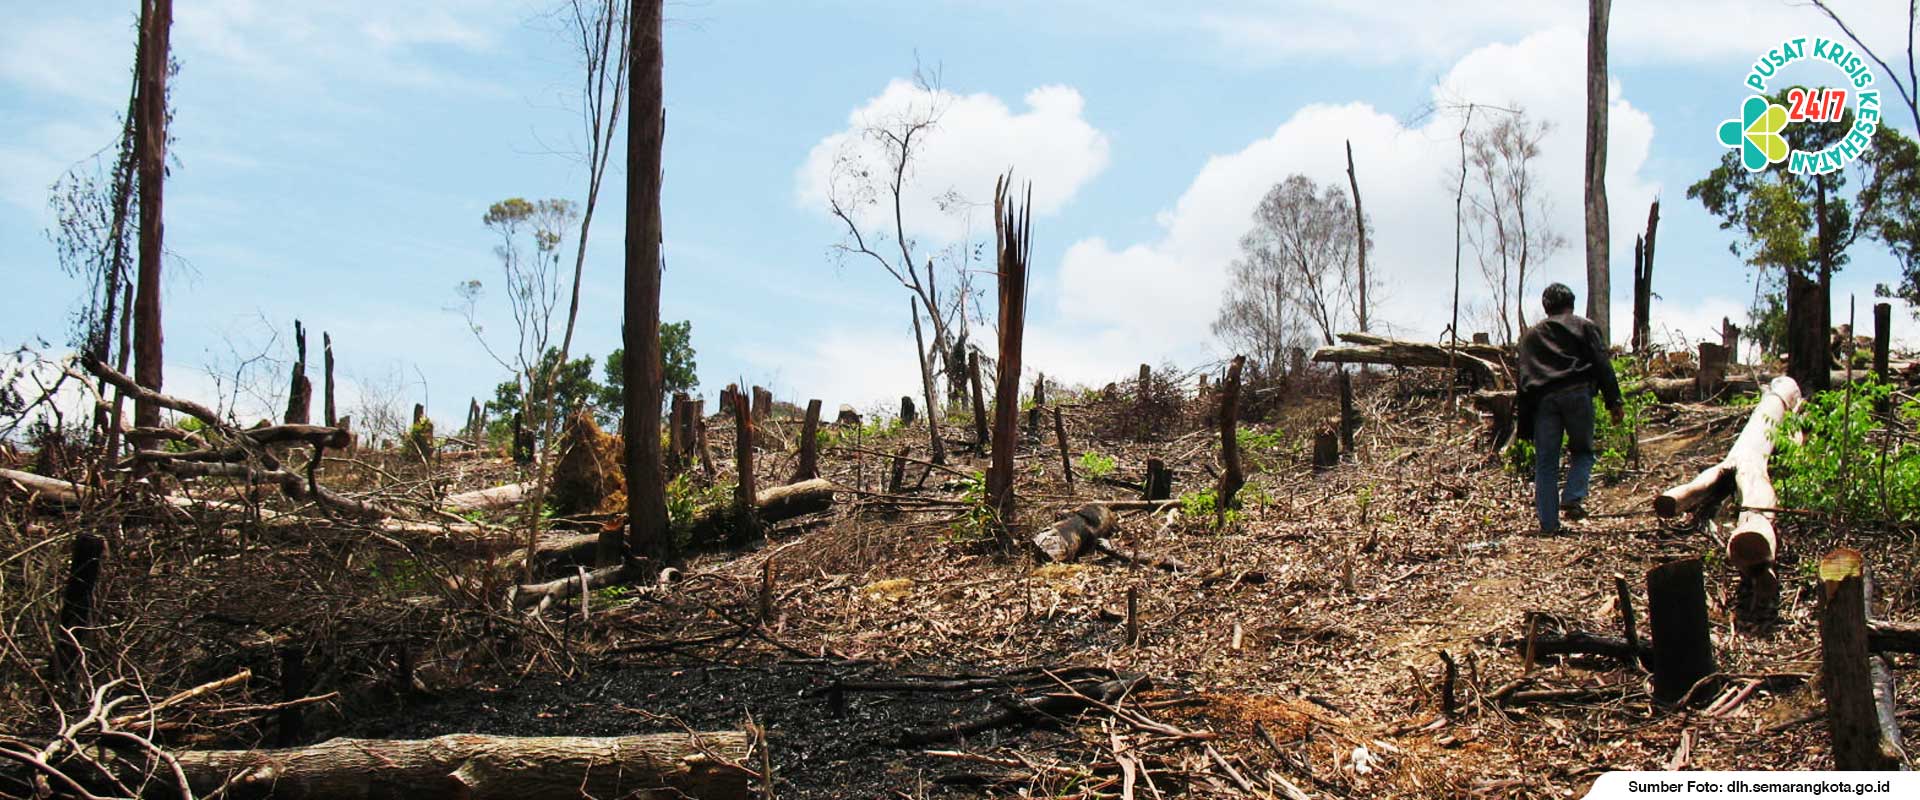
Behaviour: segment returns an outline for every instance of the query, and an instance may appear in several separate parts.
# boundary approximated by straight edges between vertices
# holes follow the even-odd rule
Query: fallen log
[[[639,565],[632,562],[627,562],[541,583],[516,585],[509,591],[510,603],[515,609],[538,605],[543,608],[551,603],[579,596],[583,590],[590,591],[608,586],[630,583],[644,577]]]
[[[448,496],[443,504],[447,509],[457,512],[500,509],[513,506],[525,502],[528,493],[533,487],[532,482],[522,482],[466,492]]]
[[[1727,543],[1728,562],[1746,571],[1772,563],[1777,547],[1772,511],[1753,510],[1774,508],[1779,503],[1768,476],[1768,463],[1773,447],[1773,432],[1787,414],[1799,408],[1803,398],[1797,383],[1785,376],[1773,379],[1722,462],[1702,472],[1691,481],[1671,488],[1654,499],[1654,511],[1662,517],[1671,517],[1693,508],[1720,502],[1730,490],[1737,490],[1744,508]]]
[[[1870,621],[1868,631],[1868,642],[1873,651],[1883,653],[1895,652],[1913,654],[1920,654],[1920,624]]]
[[[185,751],[174,755],[193,790],[203,796],[225,788],[226,797],[289,800],[332,798],[405,797],[421,800],[524,800],[591,797],[728,799],[749,797],[758,775],[741,764],[750,750],[746,733],[727,731],[611,737],[506,737],[460,733],[416,741],[335,739],[309,747],[277,750]]]
[[[10,469],[0,468],[0,487],[9,487],[22,495],[39,497],[52,502],[64,504],[78,504],[81,500],[80,487],[70,482],[33,473]]]
[[[1644,643],[1630,643],[1623,637],[1577,631],[1571,631],[1564,634],[1538,634],[1531,641],[1532,652],[1537,657],[1578,655],[1591,656],[1623,661],[1631,659],[1644,663],[1650,662],[1654,648]],[[1524,652],[1529,648],[1529,640],[1524,637],[1504,639],[1500,645]]]
[[[1070,562],[1093,550],[1101,539],[1110,537],[1117,528],[1117,517],[1109,506],[1099,503],[1090,503],[1036,533],[1031,540],[1043,562]]]
[[[1352,344],[1341,346],[1323,346],[1314,353],[1312,360],[1317,363],[1356,364],[1370,364],[1409,367],[1456,368],[1469,370],[1477,376],[1483,386],[1501,388],[1513,386],[1499,348],[1488,345],[1461,345],[1451,350],[1446,346],[1363,335],[1341,334],[1339,338]]]

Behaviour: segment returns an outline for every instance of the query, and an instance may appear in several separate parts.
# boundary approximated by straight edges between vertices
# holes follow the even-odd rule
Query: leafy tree
[[[528,403],[522,392],[522,383],[519,379],[504,381],[497,385],[494,397],[485,404],[490,418],[488,428],[489,438],[504,440],[510,436],[512,416],[516,413],[529,412],[531,416],[523,417],[523,428],[538,433],[548,429],[547,422],[561,420],[575,411],[604,401],[605,388],[593,379],[593,358],[589,356],[569,360],[563,369],[559,364],[560,354],[558,348],[549,348],[540,360],[534,373],[532,398],[552,396],[552,404]]]
[[[660,327],[660,335],[664,380],[663,403],[668,402],[675,392],[690,392],[698,388],[698,382],[694,349],[691,344],[691,321],[684,320],[677,323],[663,323]],[[604,364],[604,384],[600,390],[600,404],[610,418],[618,415],[624,393],[624,348],[618,348],[608,355]]]
[[[1688,187],[1687,198],[1699,200],[1709,212],[1721,218],[1720,228],[1741,233],[1729,249],[1760,272],[1764,295],[1805,284],[1805,289],[1786,292],[1789,372],[1809,391],[1825,388],[1829,382],[1826,352],[1830,319],[1832,275],[1850,261],[1846,251],[1863,232],[1886,240],[1896,253],[1913,252],[1911,226],[1920,190],[1914,190],[1913,143],[1888,125],[1880,125],[1870,148],[1849,169],[1820,175],[1793,175],[1785,161],[1754,173],[1744,167],[1738,150],[1728,150],[1708,176]],[[1795,150],[1818,151],[1840,142],[1856,125],[1853,109],[1845,109],[1837,123],[1791,123],[1781,134]],[[1788,107],[1791,88],[1779,91],[1769,102]],[[1860,189],[1849,198],[1850,172],[1859,179]]]

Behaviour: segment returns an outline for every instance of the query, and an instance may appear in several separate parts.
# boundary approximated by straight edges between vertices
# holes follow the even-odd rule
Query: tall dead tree
[[[920,310],[918,297],[910,298],[910,305],[926,408],[926,419],[930,442],[930,460],[935,464],[945,464],[944,446],[940,434],[938,407],[935,402],[933,377],[923,338],[920,322]],[[911,415],[905,410],[908,406],[903,397],[903,418]]]
[[[1607,156],[1608,104],[1607,43],[1611,0],[1589,0],[1586,123],[1585,200],[1587,289],[1586,316],[1600,328],[1603,342],[1610,343],[1610,307],[1609,226],[1605,176]]]
[[[967,360],[967,365],[974,419],[976,450],[985,453],[990,443],[990,435],[977,352],[969,352]]]
[[[158,392],[163,386],[162,267],[164,230],[162,213],[167,141],[167,79],[170,61],[171,0],[144,0],[140,23],[135,110],[135,159],[138,176],[138,267],[133,308],[135,364],[135,379],[140,385]],[[137,428],[156,428],[161,425],[159,405],[136,399],[134,421]],[[150,441],[135,441],[136,448],[152,447]]]
[[[994,208],[997,258],[998,330],[999,343],[991,459],[986,488],[988,503],[998,517],[998,529],[1003,542],[1011,544],[1015,509],[1014,502],[1015,450],[1018,445],[1019,381],[1028,286],[1028,259],[1031,251],[1030,216],[1032,205],[1030,184],[1022,201],[1011,196],[1011,175],[1001,177],[996,183]]]
[[[1245,484],[1237,438],[1237,418],[1244,356],[1235,355],[1221,386],[1219,420],[1221,438],[1222,472],[1216,486],[1216,527],[1224,527],[1226,514],[1234,502],[1237,493]]]
[[[1634,290],[1633,323],[1631,346],[1635,353],[1646,353],[1651,347],[1650,305],[1652,292],[1651,288],[1657,227],[1659,219],[1659,202],[1656,198],[1650,206],[1646,231],[1642,236],[1636,238],[1634,254]]]
[[[662,1],[638,0],[632,5],[630,91],[634,109],[628,129],[623,355],[625,436],[624,450],[628,521],[625,543],[618,525],[602,534],[597,554],[601,565],[613,565],[629,554],[664,563],[673,556],[673,541],[667,526],[664,474],[658,435],[664,385],[659,331],[661,271],[661,166],[664,135]]]
[[[307,359],[306,330],[297,318],[294,322],[296,354],[296,359],[292,367],[288,397],[284,420],[285,424],[309,424],[311,417],[311,405],[312,385],[306,373]]]
[[[323,343],[324,379],[323,418],[326,426],[333,427],[337,425],[334,370],[335,362],[330,334],[323,331]],[[472,434],[477,437],[478,433]]]
[[[1367,253],[1368,238],[1350,140],[1346,140],[1347,172],[1353,197],[1354,213],[1358,247],[1357,260],[1357,283],[1358,291],[1356,308],[1358,329],[1363,332],[1368,331],[1368,298]]]

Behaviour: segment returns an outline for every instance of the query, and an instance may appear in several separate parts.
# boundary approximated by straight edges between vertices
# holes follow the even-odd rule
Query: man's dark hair
[[[1554,315],[1573,310],[1575,297],[1573,292],[1568,286],[1557,282],[1546,287],[1542,294],[1542,302],[1547,315]]]

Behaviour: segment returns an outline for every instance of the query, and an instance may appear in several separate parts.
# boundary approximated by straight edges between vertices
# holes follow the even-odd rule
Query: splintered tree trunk
[[[772,396],[770,390],[757,385],[752,387],[752,405],[751,412],[757,428],[763,428],[771,416],[772,408]]]
[[[1826,554],[1818,564],[1824,602],[1819,614],[1822,658],[1821,687],[1825,696],[1835,767],[1840,770],[1895,770],[1903,768],[1906,758],[1894,705],[1893,676],[1884,658],[1870,651],[1868,609],[1870,591],[1859,551],[1840,547]]]
[[[1610,342],[1610,284],[1608,204],[1605,183],[1607,156],[1609,86],[1607,46],[1611,0],[1589,0],[1589,14],[1586,105],[1585,203],[1587,290],[1587,317],[1599,327],[1603,342]]]
[[[324,389],[323,408],[323,419],[326,426],[333,427],[338,425],[338,419],[336,413],[334,368],[335,362],[330,333],[323,332]],[[478,438],[479,432],[477,427],[473,437]],[[477,400],[474,407],[477,413]]]
[[[710,479],[717,473],[708,440],[708,425],[704,409],[704,397],[693,400],[692,412],[694,431],[694,443],[704,474]]]
[[[504,737],[461,733],[416,741],[335,739],[310,747],[284,750],[184,751],[175,755],[191,787],[202,796],[221,790],[234,799],[319,800],[326,798],[405,797],[421,800],[537,800],[586,797],[656,799],[743,800],[751,796],[756,774],[741,765],[750,750],[746,733],[729,731],[599,738],[577,737]]]
[[[1646,353],[1652,348],[1650,318],[1651,288],[1659,210],[1659,203],[1656,199],[1650,206],[1646,230],[1643,236],[1636,239],[1635,250],[1635,260],[1632,346],[1635,353]]]
[[[1244,356],[1236,355],[1233,359],[1221,388],[1219,414],[1223,470],[1217,483],[1216,498],[1216,527],[1224,527],[1225,517],[1244,481],[1237,437],[1237,418]]]
[[[162,263],[164,251],[163,203],[166,162],[168,113],[166,84],[170,65],[171,0],[152,0],[143,4],[136,81],[134,161],[138,177],[138,266],[133,310],[135,365],[135,380],[140,385],[157,392],[163,390]],[[150,401],[136,399],[133,424],[140,428],[157,428],[161,425],[160,406]],[[152,440],[133,441],[136,450],[153,447]]]
[[[306,332],[302,323],[296,319],[294,325],[297,356],[292,368],[288,399],[284,419],[285,424],[309,424],[310,418],[312,385],[306,374],[307,360]]]
[[[1686,695],[1696,682],[1716,671],[1707,606],[1702,562],[1696,558],[1665,563],[1649,571],[1647,578],[1649,628],[1654,644],[1652,672],[1655,698],[1671,704]]]
[[[1354,212],[1357,237],[1357,289],[1358,293],[1357,314],[1357,326],[1360,331],[1365,332],[1369,330],[1368,315],[1368,298],[1367,259],[1368,237],[1354,163],[1351,143],[1348,139],[1345,143],[1347,160],[1347,171],[1354,202]]]
[[[667,475],[676,475],[686,468],[687,464],[685,457],[688,451],[687,430],[684,424],[687,410],[690,405],[685,393],[676,393],[669,402],[669,412],[667,421],[668,445],[665,457],[665,467]]]
[[[998,334],[998,356],[991,459],[986,485],[986,500],[997,516],[1001,542],[1011,546],[1015,507],[1014,499],[1015,451],[1018,445],[1019,390],[1028,286],[1028,260],[1031,250],[1030,228],[1031,194],[1030,186],[1024,203],[1011,195],[1010,179],[1004,177],[997,181],[994,206],[997,256]]]
[[[1731,322],[1729,318],[1723,317],[1723,322],[1721,328],[1721,344],[1727,351],[1730,364],[1738,364],[1740,359],[1739,350],[1740,327]]]
[[[597,558],[603,566],[618,563],[628,554],[646,557],[661,565],[673,557],[674,542],[667,526],[664,473],[658,436],[664,387],[659,333],[661,273],[661,171],[664,134],[662,4],[659,0],[639,0],[631,6],[629,93],[632,111],[628,125],[626,221],[622,339],[624,348],[624,453],[628,523],[624,542],[618,525],[602,534]]]
[[[1063,475],[1068,492],[1072,494],[1074,478],[1067,434],[1063,421],[1062,410],[1057,406],[1052,409],[1055,432],[1063,468]]]
[[[990,443],[990,436],[983,390],[978,361],[978,353],[969,351],[967,362],[968,375],[971,392],[975,432],[976,450],[985,453]]]
[[[822,405],[822,401],[818,399],[811,399],[808,404],[802,430],[797,468],[790,483],[797,483],[819,476],[818,461],[818,434]]]
[[[1032,396],[1032,407],[1028,410],[1027,428],[1030,433],[1036,436],[1040,425],[1039,419],[1040,409],[1046,405],[1045,378],[1044,373],[1040,373],[1035,380]],[[1000,395],[997,390],[996,396]]]
[[[945,464],[944,445],[940,436],[938,408],[935,402],[932,373],[927,357],[919,318],[917,298],[909,298],[916,341],[916,350],[919,360],[926,410],[926,418],[930,441],[930,460],[935,464]],[[903,397],[903,413],[908,406],[904,404]]]
[[[82,655],[93,618],[93,600],[105,552],[105,541],[96,534],[83,533],[76,536],[59,616],[59,630],[56,635],[53,659],[54,673],[72,688],[78,689],[86,684],[86,676],[76,673],[83,661]]]

